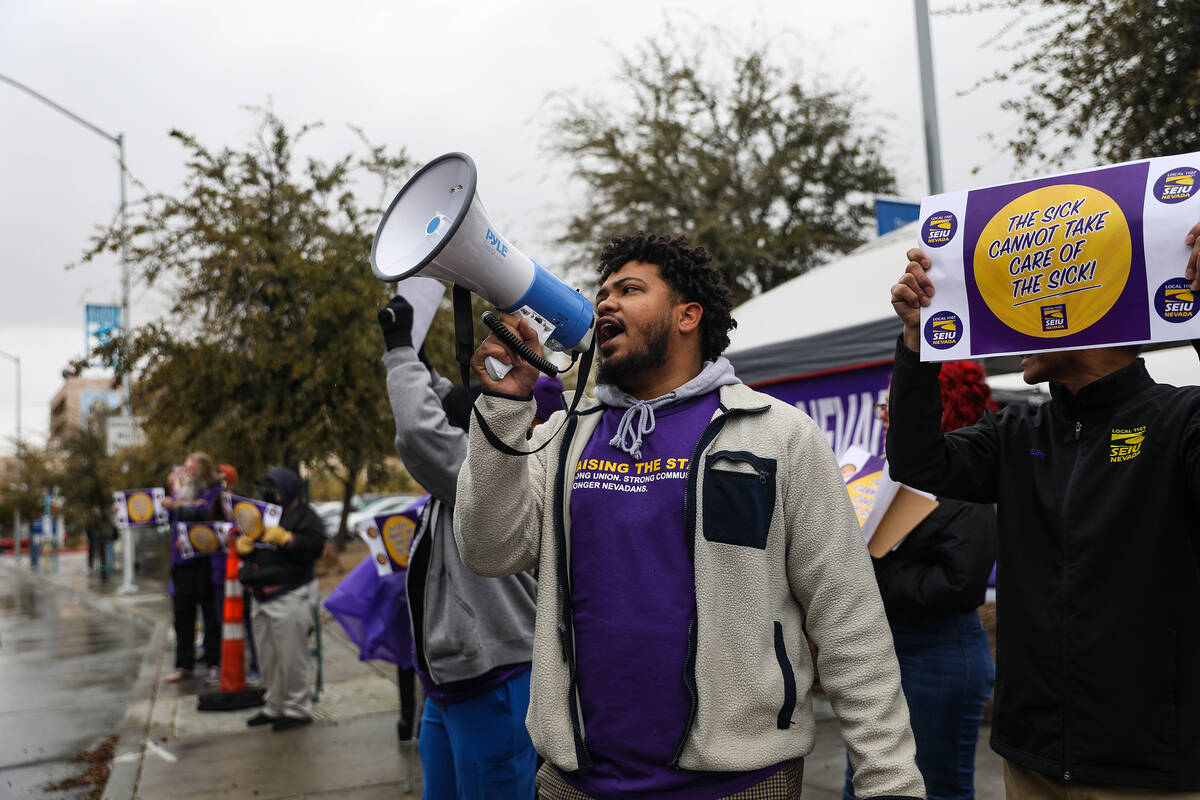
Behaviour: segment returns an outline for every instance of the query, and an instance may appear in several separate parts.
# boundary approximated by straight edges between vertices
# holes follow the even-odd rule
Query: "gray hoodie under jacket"
[[[396,424],[395,447],[410,475],[431,494],[413,538],[407,588],[418,663],[438,685],[478,677],[497,667],[531,661],[537,583],[530,571],[499,578],[482,578],[463,565],[453,531],[453,514],[459,470],[467,454],[467,433],[449,424],[440,401],[454,385],[423,364],[411,346],[387,350],[382,359],[387,370],[387,389]]]

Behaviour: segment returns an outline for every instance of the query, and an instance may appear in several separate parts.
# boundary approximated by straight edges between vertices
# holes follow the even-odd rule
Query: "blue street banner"
[[[85,355],[89,358],[94,350],[108,343],[111,338],[120,330],[120,306],[114,305],[99,305],[87,304],[85,308]],[[110,367],[115,366],[115,358],[107,361],[104,365]]]
[[[875,201],[875,213],[877,225],[877,235],[882,236],[919,219],[921,207],[920,203],[877,197]]]
[[[1200,306],[1183,274],[1190,251],[1183,238],[1200,217],[1200,152],[1131,162],[1084,171],[925,198],[921,207],[920,244],[932,262],[929,274],[937,289],[931,305],[921,310],[921,359],[935,361],[1200,338]]]
[[[165,492],[160,486],[152,488],[119,491],[113,492],[114,506],[114,514],[118,527],[142,527],[155,526],[168,523],[168,515],[163,503]]]

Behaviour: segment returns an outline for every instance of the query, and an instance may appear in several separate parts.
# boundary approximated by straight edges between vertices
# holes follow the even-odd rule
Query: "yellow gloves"
[[[235,541],[235,548],[238,555],[244,557],[250,555],[254,550],[254,544],[253,540],[246,536],[238,536]]]
[[[290,545],[294,537],[292,533],[279,526],[271,526],[266,529],[261,537],[262,541],[276,545],[278,547],[285,547]]]

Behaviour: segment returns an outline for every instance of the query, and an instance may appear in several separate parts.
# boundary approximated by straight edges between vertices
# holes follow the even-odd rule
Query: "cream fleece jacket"
[[[924,797],[897,661],[868,554],[835,459],[819,427],[800,410],[739,384],[720,388],[721,404],[689,465],[687,521],[692,526],[696,593],[695,716],[679,751],[677,766],[693,770],[752,770],[808,755],[813,746],[814,726],[811,697],[813,670],[806,634],[818,648],[817,665],[856,769],[853,786],[860,798]],[[545,758],[567,773],[587,766],[586,721],[578,718],[573,675],[573,632],[564,608],[569,608],[570,491],[577,463],[605,407],[586,397],[560,437],[535,456],[511,458],[493,449],[473,423],[458,486],[455,533],[464,562],[481,575],[500,576],[538,567],[539,581],[528,727],[534,744]],[[534,401],[484,393],[475,405],[499,437],[517,449],[532,449],[559,431],[566,414],[560,411],[525,440],[535,409]],[[759,522],[730,526],[729,508],[705,507],[706,484],[732,486],[741,480],[752,492],[764,487],[747,510],[758,509]]]

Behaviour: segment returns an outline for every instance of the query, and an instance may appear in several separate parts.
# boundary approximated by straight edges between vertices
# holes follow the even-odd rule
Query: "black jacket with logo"
[[[1200,550],[1197,501],[1200,496],[1200,388],[1155,384],[1141,360],[1072,393],[1052,384],[1052,401],[1036,409],[1011,406],[971,427],[942,434],[937,364],[924,364],[900,342],[893,377],[887,450],[892,477],[917,488],[968,501],[999,504],[997,700],[991,742],[995,752],[1019,765],[1069,781],[1165,789],[1200,789]]]

